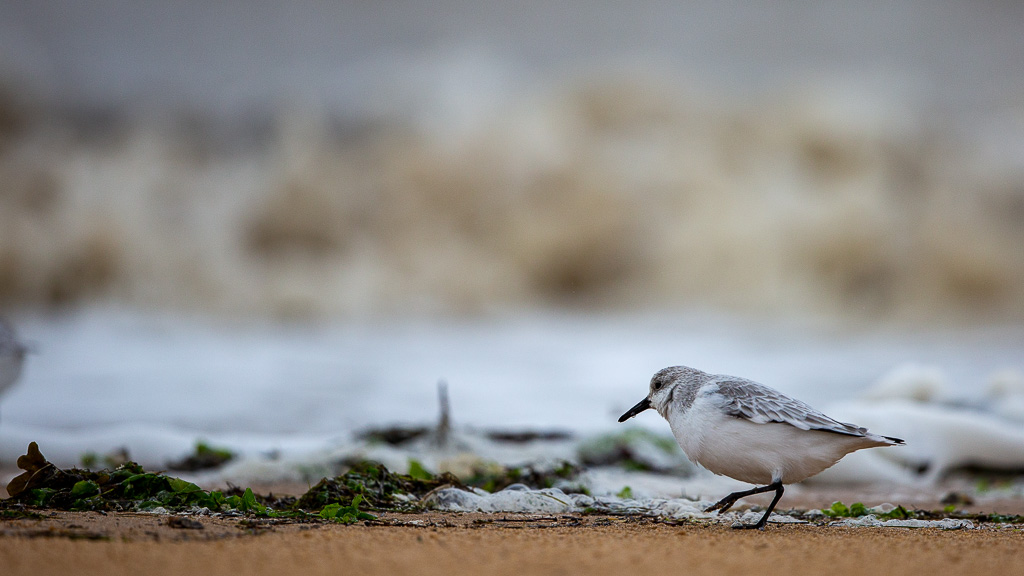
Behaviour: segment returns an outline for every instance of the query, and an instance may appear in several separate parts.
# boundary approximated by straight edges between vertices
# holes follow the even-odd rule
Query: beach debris
[[[323,479],[298,499],[294,507],[305,510],[319,510],[332,503],[352,502],[357,495],[369,510],[379,510],[415,511],[419,508],[418,501],[422,496],[442,486],[464,487],[461,481],[453,475],[446,473],[435,476],[421,473],[415,476],[408,474],[399,474],[389,471],[385,466],[370,462],[356,463],[347,473],[336,477]]]
[[[441,380],[438,382],[439,418],[434,439],[436,446],[443,449],[448,447],[451,428],[450,407],[448,392],[448,386],[446,381]]]
[[[243,512],[268,513],[268,508],[248,489],[241,495],[225,494],[219,491],[207,491],[188,481],[158,473],[150,473],[134,462],[128,462],[114,468],[95,471],[73,468],[64,471],[46,460],[35,443],[31,442],[26,454],[18,458],[18,467],[25,471],[6,486],[11,499],[0,502],[5,509],[18,504],[64,510],[91,510],[150,511],[162,508],[168,511],[178,511],[206,508],[210,510],[237,510]]]
[[[392,426],[384,428],[371,428],[356,434],[358,439],[373,443],[383,443],[394,446],[400,446],[408,443],[421,437],[429,432],[429,427]]]
[[[512,485],[523,485],[535,489],[552,488],[556,487],[566,492],[581,493],[587,493],[586,488],[581,484],[574,482],[582,470],[573,463],[563,460],[554,462],[534,464],[516,467],[488,466],[475,467],[470,475],[463,478],[463,483],[468,486],[479,488],[489,492],[500,491]]]
[[[525,444],[533,442],[555,442],[568,441],[574,439],[574,435],[571,431],[554,429],[548,430],[522,430],[488,429],[480,432],[484,437],[493,442],[501,444]],[[357,433],[356,437],[361,440],[372,443],[382,443],[394,446],[403,446],[430,434],[432,429],[425,426],[391,426],[380,428],[368,428]],[[446,434],[449,440],[451,427]]]
[[[974,505],[974,499],[967,494],[961,492],[951,491],[942,498],[940,502],[945,505],[962,506]]]
[[[402,446],[428,436],[433,446],[443,450],[451,447],[452,429],[451,410],[448,383],[442,379],[437,383],[438,401],[438,419],[435,427],[421,426],[392,426],[380,428],[369,428],[357,433],[356,438],[371,443],[383,443],[393,446]],[[571,432],[563,430],[506,430],[496,429],[479,432],[487,439],[497,443],[524,444],[532,442],[552,442],[570,440],[574,437]]]
[[[555,442],[572,440],[574,436],[572,432],[565,430],[524,430],[520,431],[510,430],[491,430],[484,431],[484,435],[490,440],[501,443],[522,444],[534,442]]]
[[[178,471],[187,471],[192,472],[202,470],[216,469],[233,459],[236,456],[229,449],[213,447],[203,441],[199,441],[196,445],[194,452],[183,459],[167,463],[167,469]]]
[[[450,404],[447,381],[441,380],[437,383],[439,412],[437,425],[433,429],[425,426],[395,426],[383,428],[371,428],[357,434],[357,438],[370,442],[381,442],[395,446],[404,445],[432,433],[432,442],[438,448],[444,449],[448,447],[451,428]]]
[[[14,498],[29,490],[45,485],[54,483],[63,484],[68,483],[63,472],[44,458],[35,442],[31,442],[28,447],[27,453],[17,459],[17,466],[24,472],[11,480],[7,486],[8,495]]]

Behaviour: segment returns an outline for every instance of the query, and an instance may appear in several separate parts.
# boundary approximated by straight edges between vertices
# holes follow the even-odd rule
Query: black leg
[[[763,530],[768,521],[770,515],[781,498],[784,491],[783,485],[780,483],[772,484],[776,489],[776,494],[767,510],[758,522],[752,525],[744,525],[742,524],[734,525],[733,528],[738,529],[754,529]]]
[[[731,493],[715,504],[705,509],[706,512],[717,510],[724,512],[728,510],[737,500],[748,496],[771,491],[781,487],[781,483],[777,482],[766,486],[753,488],[753,489]]]
[[[771,513],[783,495],[784,488],[781,482],[775,482],[769,485],[761,487],[757,487],[749,490],[732,493],[727,496],[715,504],[706,509],[707,512],[718,510],[724,513],[738,500],[747,496],[772,491],[776,492],[774,499],[763,516],[756,524],[750,525],[737,525],[733,528],[748,529],[763,529],[766,524]]]

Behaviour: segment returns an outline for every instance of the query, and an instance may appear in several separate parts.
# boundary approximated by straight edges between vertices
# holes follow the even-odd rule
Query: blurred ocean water
[[[271,453],[284,454],[274,473],[339,461],[338,453],[367,450],[352,433],[393,425],[434,427],[438,417],[437,381],[448,382],[453,427],[461,434],[488,431],[564,431],[576,434],[575,443],[527,444],[516,452],[486,444],[480,457],[498,458],[513,466],[555,453],[574,459],[576,443],[594,435],[627,430],[615,419],[646,394],[650,376],[665,365],[688,364],[713,372],[751,377],[830,412],[885,433],[910,435],[915,441],[898,456],[912,468],[940,457],[951,465],[981,459],[997,438],[1024,436],[1024,411],[1001,410],[1024,397],[1024,332],[1019,329],[977,329],[965,331],[875,331],[849,335],[812,327],[755,325],[727,318],[546,313],[485,320],[348,323],[316,326],[242,322],[234,324],[96,309],[58,317],[27,318],[22,329],[25,339],[38,343],[21,383],[8,391],[0,405],[0,460],[12,462],[30,441],[38,441],[52,460],[67,466],[89,451],[105,454],[123,447],[148,466],[161,466],[190,452],[197,440],[207,440],[261,461]],[[412,456],[436,464],[475,450],[472,446],[441,454],[379,451],[369,454],[400,467]],[[630,424],[668,435],[666,422],[652,412]],[[980,428],[986,435],[972,437],[967,453],[942,440]],[[845,470],[838,477],[887,478],[866,465]],[[1001,450],[1003,461],[1024,462],[1024,448]],[[921,403],[904,410],[899,403],[908,398]]]
[[[1024,192],[1020,185],[1023,164],[1001,163],[936,134],[922,124],[905,128],[874,117],[862,121],[824,101],[784,100],[766,109],[729,108],[638,81],[617,78],[539,95],[541,101],[500,110],[467,133],[451,138],[411,131],[402,122],[376,124],[356,134],[331,133],[323,119],[285,114],[264,145],[228,153],[204,150],[204,137],[138,121],[100,143],[41,118],[26,134],[7,140],[0,170],[6,186],[0,200],[0,299],[12,305],[51,306],[110,299],[138,307],[294,318],[484,312],[526,306],[576,305],[627,310],[661,307],[719,307],[745,313],[794,313],[915,320],[1020,320],[1024,315]]]

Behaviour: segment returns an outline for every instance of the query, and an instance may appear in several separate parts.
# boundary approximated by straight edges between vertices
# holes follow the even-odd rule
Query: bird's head
[[[696,370],[682,366],[675,366],[660,370],[651,379],[648,395],[619,418],[618,422],[624,422],[644,411],[652,408],[664,415],[665,409],[673,396],[673,390],[677,387],[684,384],[694,377]]]

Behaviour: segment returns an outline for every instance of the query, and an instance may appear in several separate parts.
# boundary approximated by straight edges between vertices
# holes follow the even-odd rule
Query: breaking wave
[[[806,91],[763,96],[742,105],[697,92],[666,76],[610,74],[556,84],[492,103],[487,112],[455,126],[397,113],[350,117],[298,107],[242,126],[194,115],[159,114],[105,117],[41,108],[16,97],[4,98],[0,113],[0,303],[10,306],[62,306],[97,300],[147,307],[293,318],[477,312],[526,306],[573,305],[628,310],[708,306],[740,312],[827,314],[848,318],[1024,319],[1024,166],[986,153],[911,106]]]

